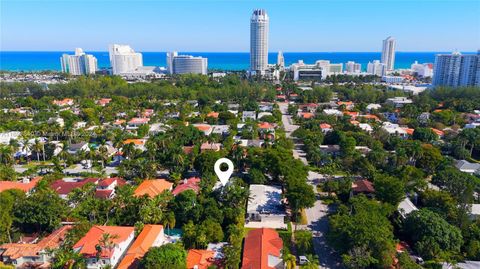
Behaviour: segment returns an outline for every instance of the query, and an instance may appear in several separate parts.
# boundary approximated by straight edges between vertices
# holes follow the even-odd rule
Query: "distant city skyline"
[[[250,15],[254,9],[266,9],[270,18],[269,51],[300,52],[377,52],[382,50],[381,41],[392,35],[398,42],[396,52],[421,51],[475,51],[480,48],[480,2],[475,0],[455,1],[333,1],[329,0],[315,1],[127,1],[81,1],[76,0],[64,1],[23,1],[3,0],[0,12],[0,51],[71,51],[78,46],[87,51],[107,51],[110,44],[128,44],[140,52],[155,51],[210,52],[249,52]]]

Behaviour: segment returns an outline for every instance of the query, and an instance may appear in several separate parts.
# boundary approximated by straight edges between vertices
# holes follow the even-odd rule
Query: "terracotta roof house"
[[[438,134],[438,137],[442,138],[445,134],[443,131],[433,128],[430,129],[433,131],[437,136]]]
[[[97,184],[99,180],[98,178],[88,178],[77,181],[65,181],[62,179],[57,180],[50,184],[50,188],[54,190],[61,198],[66,199],[67,199],[68,194],[72,191],[77,188],[80,188],[89,183]]]
[[[201,152],[210,151],[220,151],[222,144],[220,143],[212,143],[204,142],[206,143],[202,143],[200,148]]]
[[[117,177],[112,177],[114,178],[107,178],[103,179],[98,182],[95,194],[96,199],[97,198],[106,199],[110,199],[114,197],[115,195],[115,190],[117,186],[122,186],[126,184],[127,184],[125,180],[121,178]]]
[[[165,190],[172,191],[173,183],[166,181],[168,180],[162,179],[156,179],[152,180],[145,180],[138,186],[134,192],[134,196],[140,197],[139,196],[147,195],[152,198],[160,194]]]
[[[340,106],[344,105],[345,107],[345,109],[350,110],[354,108],[354,103],[351,101],[339,101],[338,100],[337,105]]]
[[[208,135],[207,136],[211,134],[213,130],[213,127],[211,125],[207,124],[193,124],[193,128],[194,127],[200,131],[204,133],[204,135]]]
[[[63,243],[65,237],[68,230],[69,230],[74,226],[66,225],[56,230],[46,237],[42,239],[37,243],[8,243],[0,245],[0,261],[6,264],[12,264],[17,268],[49,268],[52,257],[48,250],[58,249]]]
[[[65,98],[61,100],[56,100],[52,101],[53,104],[59,106],[63,107],[64,106],[70,106],[74,104],[74,100],[70,98]]]
[[[320,123],[320,128],[323,133],[327,133],[333,130],[331,125],[327,123],[322,123],[321,125]]]
[[[25,179],[21,181],[15,181],[17,182],[11,181],[0,181],[0,192],[7,190],[13,189],[17,189],[22,191],[27,194],[31,193],[31,192],[36,186],[39,181],[40,181],[41,177],[36,177],[32,179]]]
[[[284,264],[281,256],[282,256],[283,241],[275,230],[267,228],[263,228],[261,229],[254,229],[249,231],[245,239],[244,249],[242,263],[242,269],[273,269],[284,268]]]
[[[97,104],[101,106],[105,106],[110,103],[112,99],[110,98],[102,98],[98,100],[97,103]]]
[[[209,112],[207,115],[207,117],[218,118],[219,116],[219,112]]]
[[[299,108],[303,111],[308,112],[306,111],[313,113],[315,113],[317,109],[319,106],[318,104],[312,103],[307,103],[309,104],[305,104],[299,105]]]
[[[353,182],[352,183],[352,193],[353,195],[362,193],[368,195],[372,195],[375,191],[373,184],[370,181],[366,180],[357,180]]]
[[[84,237],[79,240],[73,247],[73,250],[82,255],[86,258],[87,268],[103,268],[108,265],[114,268],[122,257],[134,238],[134,227],[110,226],[100,226],[96,225],[91,228]],[[114,246],[109,248],[105,247],[101,247],[101,242],[104,234],[108,234],[111,236],[111,240]],[[96,246],[100,245],[100,249]]]
[[[211,266],[215,264],[215,260],[214,257],[215,253],[214,251],[206,250],[195,249],[191,249],[188,251],[187,258],[187,269],[208,269],[210,265]]]
[[[310,112],[300,112],[299,115],[301,118],[306,119],[310,119],[314,117],[316,115]]]
[[[138,264],[141,259],[151,247],[157,247],[162,245],[166,243],[165,238],[163,225],[152,225],[148,224],[143,227],[141,232],[129,248],[121,261],[116,269],[134,269],[138,268]]]
[[[146,124],[151,120],[148,118],[132,118],[131,120],[127,122],[127,126],[126,127],[127,129],[132,130],[138,129],[138,127],[142,125]]]
[[[123,143],[124,145],[131,144],[131,143],[135,145],[133,146],[137,149],[144,151],[146,149],[145,146],[146,140],[144,139],[126,139]]]
[[[173,195],[175,196],[187,190],[192,190],[196,192],[197,194],[200,189],[200,183],[201,179],[197,177],[192,177],[188,179],[184,179],[184,181],[175,187],[175,188],[172,192]]]

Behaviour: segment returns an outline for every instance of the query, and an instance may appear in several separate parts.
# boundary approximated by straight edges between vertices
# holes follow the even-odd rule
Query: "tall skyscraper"
[[[79,75],[94,74],[97,70],[97,59],[93,55],[85,54],[81,48],[76,48],[74,55],[63,54],[61,58],[60,57],[61,62],[62,72],[69,73],[73,75]]]
[[[394,70],[395,54],[396,40],[392,37],[391,36],[384,40],[383,41],[382,53],[381,58],[381,63],[385,64],[387,70]]]
[[[122,45],[114,44],[109,46],[109,54],[112,71],[113,75],[120,74],[130,73],[134,71],[139,67],[143,66],[143,61],[141,53],[137,53],[128,45]]]
[[[373,62],[369,62],[367,66],[367,73],[382,77],[382,76],[386,75],[386,65],[382,63],[378,60],[374,60]]]
[[[283,54],[283,52],[281,51],[279,51],[277,57],[277,64],[282,71],[285,67],[285,60]]]
[[[268,62],[268,42],[269,22],[269,18],[265,10],[261,9],[256,9],[253,13],[251,18],[250,27],[250,71],[257,74],[264,75],[267,68]]]
[[[196,57],[189,55],[180,55],[176,52],[167,53],[167,70],[169,74],[201,74],[206,75],[208,71],[208,62],[207,58],[200,57]]]
[[[463,55],[459,52],[455,52],[451,54],[440,54],[436,56],[433,72],[434,73],[432,82],[434,86],[448,86],[452,87],[471,86],[480,86],[480,50],[477,54]]]
[[[356,63],[353,61],[348,61],[346,64],[346,72],[349,73],[360,73],[361,71],[361,65],[360,63]]]

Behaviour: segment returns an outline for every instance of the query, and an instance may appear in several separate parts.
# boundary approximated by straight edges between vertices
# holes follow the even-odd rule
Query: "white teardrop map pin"
[[[214,170],[216,174],[223,186],[225,186],[230,178],[233,172],[234,166],[231,160],[230,160],[226,158],[221,158],[217,160],[214,166]],[[223,164],[224,163],[228,165],[228,169],[226,171],[222,171],[220,168],[221,164]]]

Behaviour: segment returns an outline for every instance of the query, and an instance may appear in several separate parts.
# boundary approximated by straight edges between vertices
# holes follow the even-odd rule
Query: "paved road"
[[[327,205],[323,204],[319,197],[316,186],[324,176],[315,172],[309,171],[307,180],[309,184],[311,184],[317,196],[317,200],[312,208],[305,209],[308,221],[306,225],[299,225],[297,229],[304,229],[312,231],[315,251],[319,259],[320,264],[319,268],[330,269],[341,268],[338,257],[326,243],[326,233],[328,229],[328,216],[329,208]],[[301,160],[304,164],[308,165],[305,155],[305,152],[301,149],[303,145],[300,141],[291,136],[291,133],[296,130],[299,126],[293,124],[292,120],[292,116],[288,115],[288,103],[279,103],[279,107],[282,114],[282,122],[286,132],[286,136],[294,140],[295,146],[293,152],[294,157]]]

